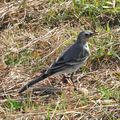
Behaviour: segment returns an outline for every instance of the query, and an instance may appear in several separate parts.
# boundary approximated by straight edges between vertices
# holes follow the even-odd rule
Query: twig
[[[37,38],[34,39],[26,45],[19,49],[18,52],[18,53],[22,51],[36,43],[40,41],[42,41],[43,37],[44,39],[48,37],[49,37],[49,35],[53,33],[56,29],[55,27],[54,29],[53,29],[46,34]]]

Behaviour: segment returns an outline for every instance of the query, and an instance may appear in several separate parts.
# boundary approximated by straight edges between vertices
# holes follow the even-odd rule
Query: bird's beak
[[[89,35],[90,37],[98,35],[98,32],[90,32]]]
[[[94,36],[99,34],[97,33],[99,32],[94,32],[93,34]]]
[[[91,31],[89,34],[90,37],[94,35],[94,32]]]

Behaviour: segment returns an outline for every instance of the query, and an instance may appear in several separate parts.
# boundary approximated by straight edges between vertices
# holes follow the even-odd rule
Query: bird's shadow
[[[32,90],[32,93],[35,95],[43,96],[46,95],[52,95],[61,94],[63,90],[62,88],[58,87],[53,87],[51,86],[49,87],[35,88]]]

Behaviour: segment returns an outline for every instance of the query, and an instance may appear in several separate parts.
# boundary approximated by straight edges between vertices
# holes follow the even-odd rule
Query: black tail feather
[[[38,82],[39,82],[52,75],[50,74],[42,74],[42,75],[35,79],[34,79],[28,83],[20,89],[19,93],[21,93],[26,90],[30,87]]]

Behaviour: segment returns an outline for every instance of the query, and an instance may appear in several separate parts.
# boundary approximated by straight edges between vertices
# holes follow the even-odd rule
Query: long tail
[[[39,82],[52,75],[53,74],[47,74],[45,73],[43,74],[35,79],[34,79],[28,83],[20,89],[19,93],[21,93],[26,90],[30,87],[38,82]]]

